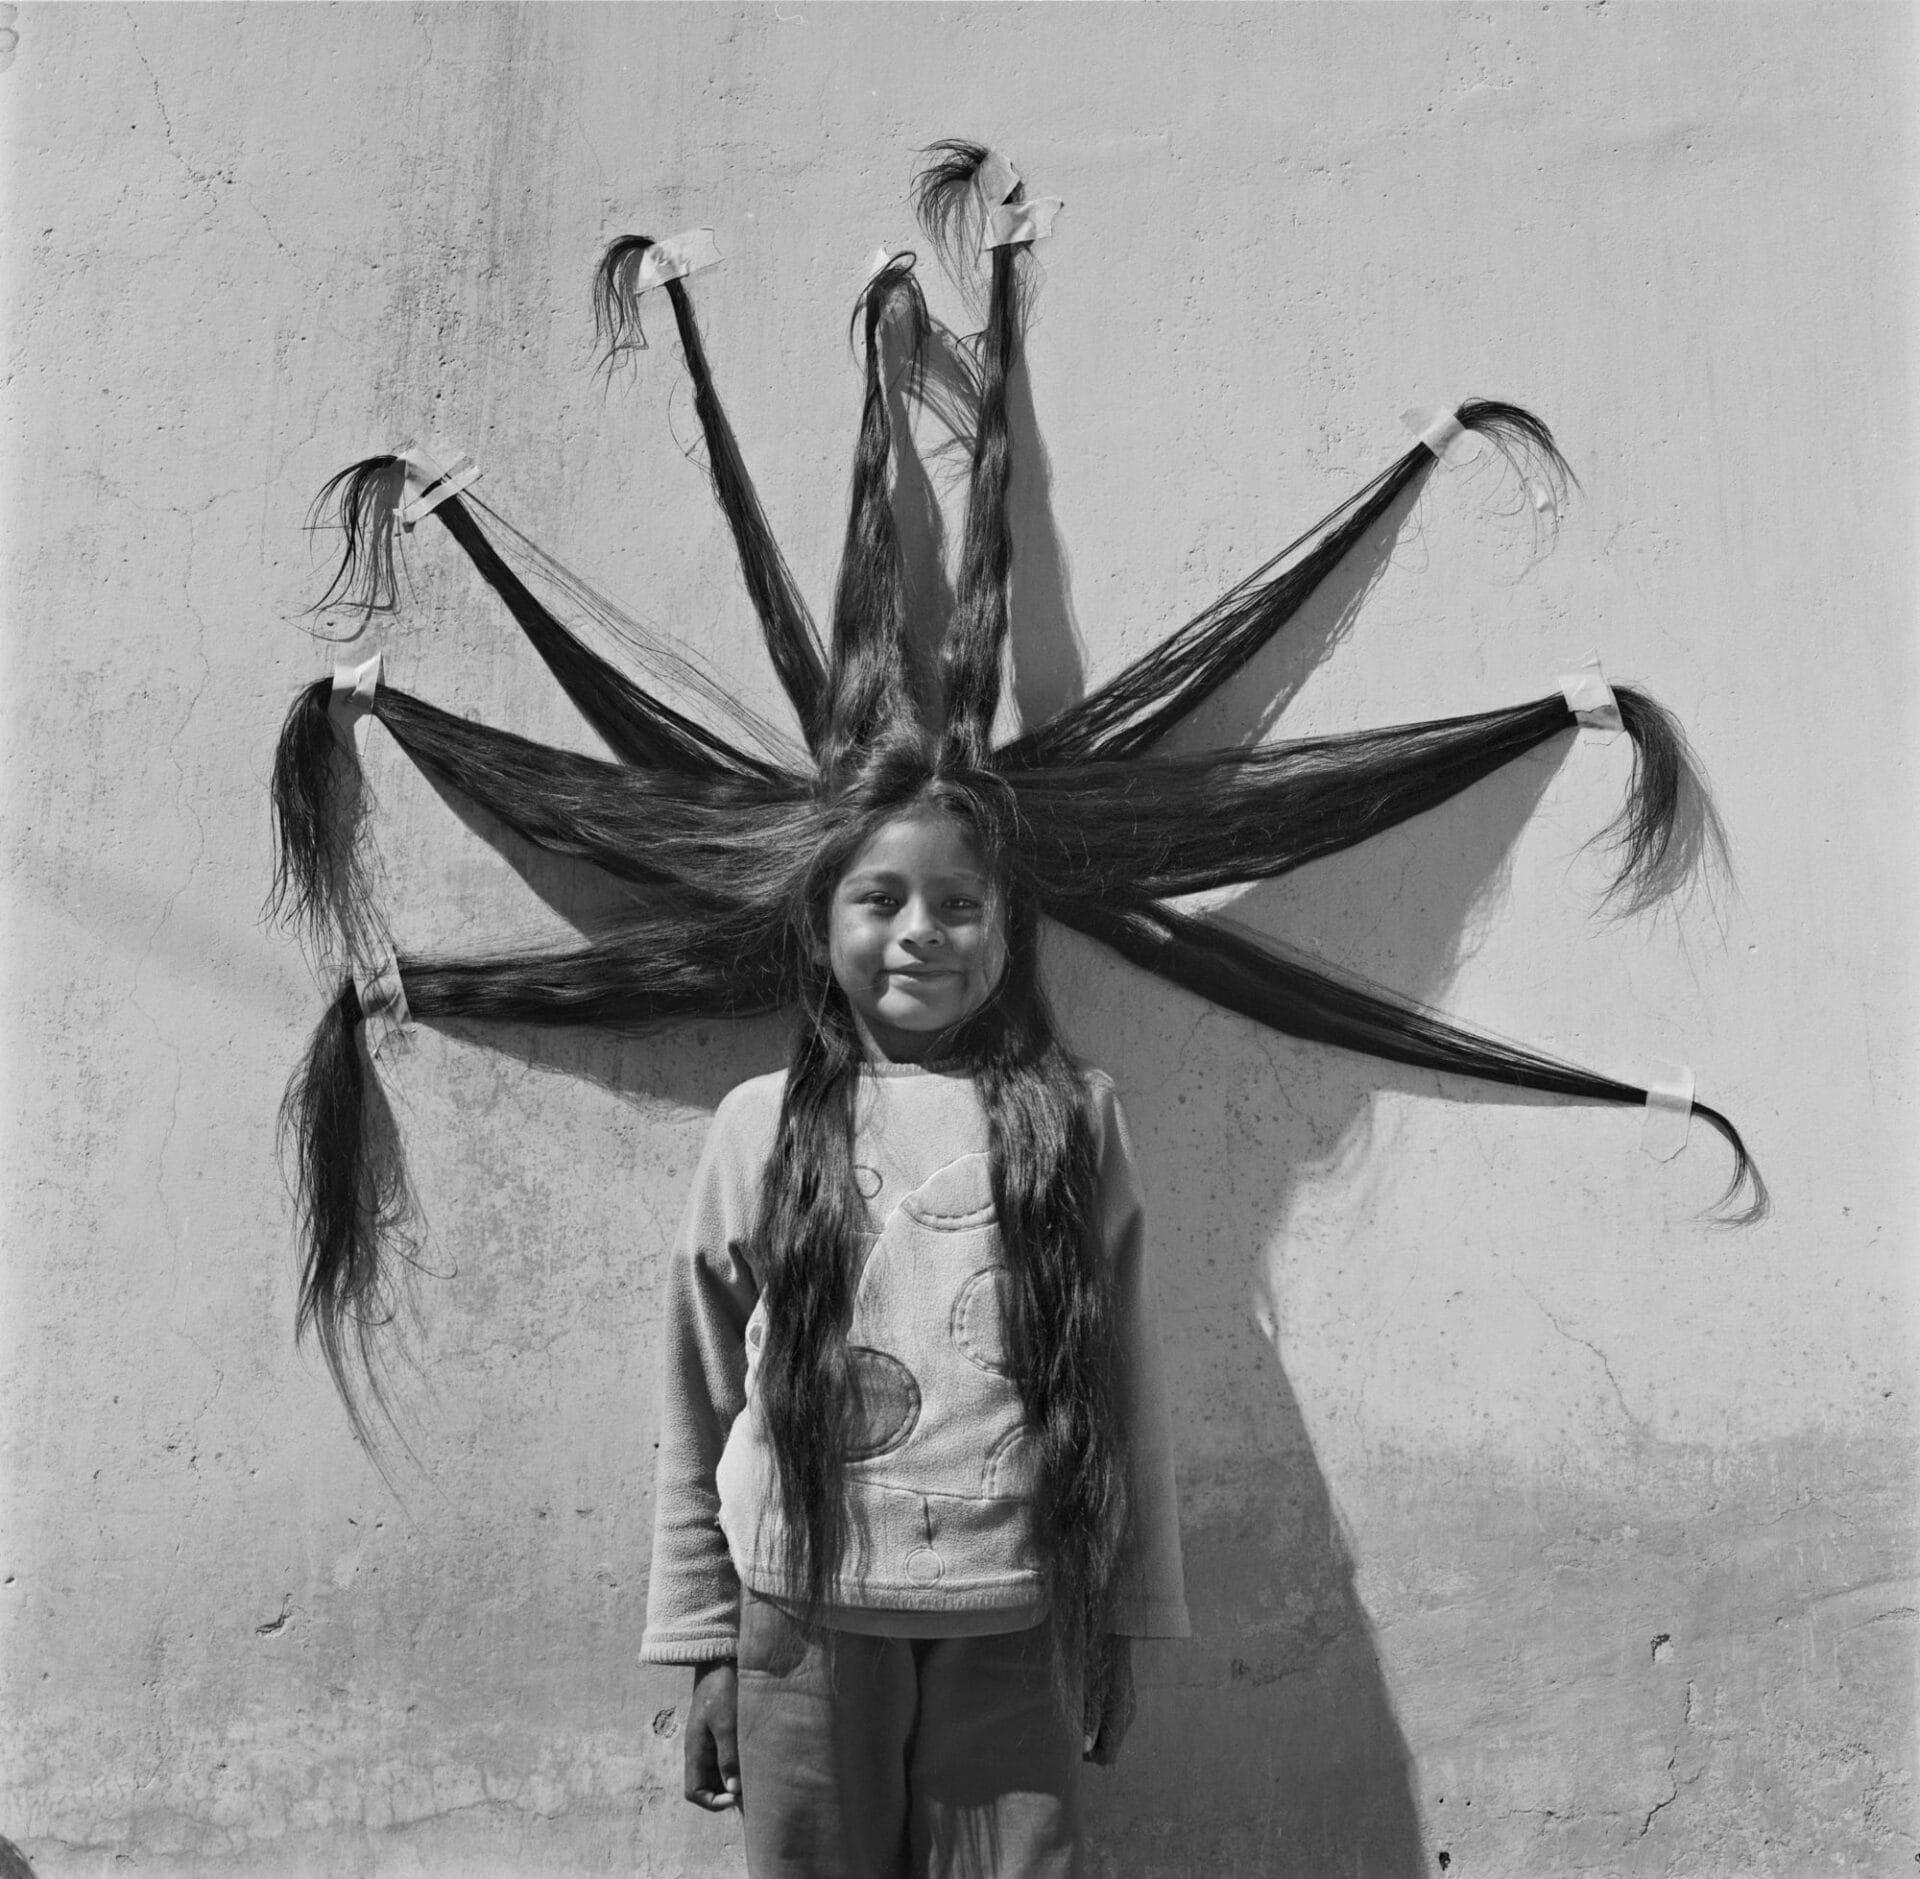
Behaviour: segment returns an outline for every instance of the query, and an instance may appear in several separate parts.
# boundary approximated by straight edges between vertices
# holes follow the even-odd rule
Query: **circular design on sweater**
[[[922,1396],[916,1379],[904,1363],[887,1353],[869,1347],[852,1346],[847,1350],[852,1399],[847,1457],[850,1462],[866,1461],[895,1449],[907,1440],[919,1420]]]
[[[1009,1274],[1005,1266],[996,1265],[979,1268],[965,1280],[955,1298],[950,1317],[950,1335],[963,1354],[978,1368],[1003,1377],[1012,1371],[1007,1346],[1007,1325],[1012,1303]]]
[[[929,1547],[921,1547],[909,1554],[905,1563],[908,1578],[916,1585],[933,1585],[943,1576],[944,1564],[938,1552]]]
[[[1036,1487],[1037,1467],[1037,1449],[1030,1428],[1023,1423],[1005,1432],[986,1457],[980,1497],[985,1500],[1031,1499]]]

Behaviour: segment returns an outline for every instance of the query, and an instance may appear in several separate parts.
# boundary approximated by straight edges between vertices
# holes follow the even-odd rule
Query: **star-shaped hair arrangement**
[[[915,188],[927,235],[986,317],[969,353],[970,450],[964,531],[934,671],[919,669],[893,492],[897,384],[920,390],[931,328],[911,253],[883,258],[859,295],[853,324],[865,376],[845,540],[824,637],[771,531],[715,386],[687,282],[714,257],[710,232],[614,240],[593,281],[598,326],[610,360],[641,346],[642,295],[664,293],[689,373],[710,476],[798,742],[756,719],[711,678],[523,536],[473,488],[473,465],[410,449],[357,462],[328,482],[315,508],[344,531],[344,554],[322,605],[394,609],[399,537],[431,519],[466,553],[610,755],[580,755],[452,714],[382,680],[377,659],[304,688],[287,716],[274,763],[275,910],[314,943],[338,987],[289,1090],[284,1114],[305,1251],[298,1324],[313,1330],[361,1434],[356,1382],[378,1378],[372,1338],[392,1312],[392,1265],[410,1246],[408,1184],[372,1062],[401,1022],[453,1020],[636,1030],[675,1021],[805,1010],[807,925],[800,913],[822,845],[849,815],[949,782],[986,808],[1000,865],[1016,873],[1041,911],[1146,971],[1274,1031],[1429,1070],[1590,1102],[1645,1105],[1651,1092],[1498,1038],[1175,902],[1205,891],[1271,879],[1394,828],[1583,722],[1608,722],[1632,740],[1633,771],[1615,823],[1613,901],[1629,913],[1656,903],[1724,851],[1718,823],[1677,724],[1646,692],[1599,681],[1467,716],[1195,754],[1168,754],[1167,736],[1248,665],[1444,455],[1491,447],[1540,492],[1560,493],[1570,474],[1547,426],[1517,405],[1478,399],[1437,414],[1381,473],[1156,646],[1049,717],[995,742],[1010,630],[1009,379],[1019,359],[1032,285],[1030,250],[1053,216],[998,153],[961,141],[933,146]],[[574,945],[445,958],[394,950],[376,900],[356,742],[375,719],[418,767],[543,851],[592,863],[636,890],[622,917]],[[1736,1158],[1718,1217],[1744,1225],[1766,1211],[1765,1187],[1731,1121],[1694,1103]],[[596,651],[612,630],[629,658]]]

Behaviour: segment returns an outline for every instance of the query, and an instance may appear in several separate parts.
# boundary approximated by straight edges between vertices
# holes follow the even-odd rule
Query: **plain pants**
[[[1063,1718],[1054,1694],[1047,1627],[973,1638],[893,1638],[819,1629],[808,1635],[778,1607],[748,1595],[743,1600],[738,1666],[738,1744],[749,1879],[1069,1879],[1076,1869],[1081,1732]]]

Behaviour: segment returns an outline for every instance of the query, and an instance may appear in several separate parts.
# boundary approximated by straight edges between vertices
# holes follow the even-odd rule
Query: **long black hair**
[[[1119,1381],[1118,1308],[1099,1228],[1094,1129],[1086,1078],[1061,1041],[1039,973],[1040,906],[1031,874],[1011,841],[1012,797],[1000,778],[897,748],[868,763],[839,791],[794,897],[794,943],[807,1019],[795,1036],[774,1146],[764,1173],[753,1249],[769,1326],[758,1381],[783,1504],[787,1580],[816,1612],[847,1547],[845,1485],[858,1386],[848,1364],[847,1334],[867,1219],[853,1169],[858,1078],[866,1053],[850,1007],[827,962],[827,908],[834,886],[877,831],[901,816],[933,813],[953,819],[980,858],[1005,946],[1005,965],[987,1001],[935,1043],[943,1065],[973,1077],[987,1123],[994,1204],[1011,1285],[1010,1351],[1036,1458],[1035,1539],[1065,1685],[1069,1688],[1106,1616],[1125,1518],[1128,1436]]]
[[[907,586],[893,513],[894,385],[913,387],[931,328],[911,254],[882,265],[853,309],[864,387],[844,544],[825,647],[767,521],[721,403],[684,279],[664,283],[695,394],[713,490],[800,733],[798,747],[532,544],[470,487],[443,495],[429,516],[470,559],[603,743],[605,757],[548,748],[381,684],[366,708],[418,765],[540,847],[608,869],[634,896],[626,917],[573,947],[392,961],[414,1018],[641,1028],[688,1017],[790,1011],[798,1020],[777,1151],[767,1173],[759,1231],[773,1320],[766,1380],[796,1577],[816,1603],[841,1554],[848,1401],[844,1338],[856,1202],[850,1167],[858,1040],[813,931],[824,890],[876,825],[918,803],[960,818],[990,866],[1009,919],[1009,967],[1000,994],[952,1043],[977,1081],[992,1135],[995,1195],[1013,1269],[1022,1391],[1043,1455],[1039,1517],[1048,1583],[1074,1653],[1103,1608],[1124,1507],[1125,1431],[1114,1411],[1111,1305],[1090,1240],[1090,1124],[1084,1085],[1047,1015],[1034,943],[1043,915],[1091,936],[1137,966],[1290,1036],[1577,1100],[1638,1104],[1647,1091],[1463,1026],[1426,1007],[1173,903],[1177,895],[1277,875],[1400,824],[1576,725],[1559,693],[1441,721],[1174,758],[1157,749],[1166,735],[1253,659],[1433,468],[1434,450],[1418,441],[1224,595],[1077,702],[997,743],[1013,555],[1008,388],[1021,363],[1032,283],[1024,244],[983,247],[982,146],[937,144],[916,185],[922,222],[985,313],[973,360],[977,397],[965,527],[932,699],[918,698],[907,658]],[[355,1397],[409,1232],[405,1172],[368,1053],[359,986],[385,959],[363,783],[326,680],[292,701],[274,765],[275,907],[330,958],[329,1004],[287,1098],[287,1132],[304,1245],[299,1324],[313,1330],[363,1436],[371,1433]],[[1720,849],[1719,825],[1678,725],[1643,690],[1615,693],[1636,763],[1614,836],[1617,904],[1631,911],[1676,888]],[[393,514],[420,471],[392,455],[351,465],[321,493],[345,544],[327,599],[373,612],[398,601]],[[1455,414],[1540,483],[1562,486],[1569,472],[1545,423],[1505,401],[1469,400]],[[611,357],[634,345],[645,235],[613,242],[595,275],[595,310]],[[1734,1152],[1721,1218],[1751,1222],[1766,1210],[1765,1186],[1730,1120],[1698,1104]],[[598,645],[611,632],[642,669],[637,677]]]

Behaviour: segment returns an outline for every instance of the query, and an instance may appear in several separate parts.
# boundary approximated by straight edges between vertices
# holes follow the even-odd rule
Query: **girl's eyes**
[[[901,905],[897,897],[876,891],[861,895],[858,904],[881,911],[894,911]],[[971,897],[955,896],[943,902],[943,909],[949,913],[960,914],[978,913],[982,906],[982,902]]]

